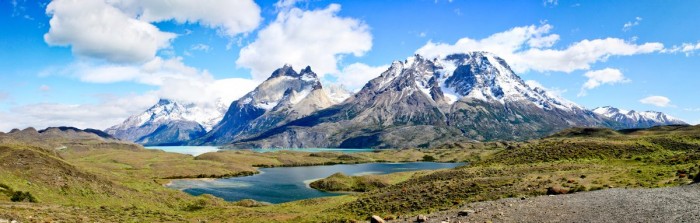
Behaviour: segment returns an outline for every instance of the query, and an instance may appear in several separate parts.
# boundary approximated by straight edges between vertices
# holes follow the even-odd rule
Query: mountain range
[[[621,124],[625,128],[645,128],[662,125],[687,125],[687,123],[679,119],[660,112],[650,111],[639,112],[632,110],[627,110],[616,108],[609,106],[604,106],[592,110],[593,112],[611,119]]]
[[[307,67],[298,72],[288,65],[278,69],[255,89],[232,103],[226,108],[220,105],[216,109],[202,110],[193,105],[184,105],[168,100],[163,100],[142,114],[132,116],[123,123],[105,130],[116,137],[148,145],[226,145],[232,148],[264,148],[275,147],[288,148],[319,147],[376,148],[427,147],[455,140],[524,140],[541,137],[566,128],[575,126],[584,127],[633,128],[686,123],[661,113],[626,111],[608,107],[589,110],[536,86],[530,86],[511,70],[506,61],[489,52],[471,52],[427,59],[417,54],[402,61],[396,61],[378,77],[371,80],[354,95],[337,86],[325,88],[311,68]]]

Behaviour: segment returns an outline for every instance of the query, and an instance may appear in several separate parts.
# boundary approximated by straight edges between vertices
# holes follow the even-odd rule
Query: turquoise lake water
[[[341,195],[337,193],[324,192],[311,188],[307,185],[314,180],[324,178],[338,172],[348,175],[382,174],[407,171],[443,169],[465,165],[461,163],[410,162],[412,163],[383,163],[349,164],[323,166],[293,167],[260,168],[261,173],[252,176],[205,180],[195,180],[185,179],[172,181],[167,187],[181,190],[193,195],[210,194],[224,199],[228,201],[236,201],[244,199],[253,199],[259,201],[274,203],[279,203],[319,197]]]

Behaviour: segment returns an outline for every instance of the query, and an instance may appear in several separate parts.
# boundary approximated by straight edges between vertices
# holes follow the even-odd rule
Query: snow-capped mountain
[[[686,125],[687,123],[679,119],[665,114],[660,112],[653,111],[649,111],[639,112],[632,110],[626,110],[608,106],[600,107],[593,110],[594,113],[607,117],[613,120],[622,124],[626,128],[646,128],[654,126],[667,125]]]
[[[121,124],[111,127],[104,131],[120,139],[131,141],[146,145],[178,145],[199,137],[203,135],[222,119],[226,111],[225,103],[220,100],[217,101],[216,105],[204,106],[191,103],[180,103],[172,100],[162,99],[159,102],[142,113],[130,117]]]
[[[553,96],[541,88],[534,88],[526,84],[520,77],[515,74],[504,60],[491,53],[485,52],[474,52],[466,54],[454,54],[437,60],[436,64],[439,68],[436,75],[438,83],[446,97],[453,103],[459,98],[472,98],[484,101],[497,101],[501,103],[521,101],[529,101],[537,106],[546,110],[551,110],[556,108],[564,110],[582,109],[583,108],[567,100]]]
[[[297,73],[289,64],[273,72],[271,76],[252,91],[232,103],[223,119],[211,131],[191,144],[224,144],[230,142],[239,137],[248,137],[286,123],[293,120],[304,117],[316,111],[330,106],[336,103],[323,88],[317,76],[308,66]],[[343,97],[339,91],[335,91],[336,101]]]
[[[270,130],[255,137],[234,142],[234,147],[385,147],[424,147],[460,138],[483,140],[516,140],[540,137],[571,126],[606,126],[611,127],[614,123],[569,101],[554,96],[541,88],[528,86],[522,79],[513,73],[505,61],[492,54],[483,52],[472,52],[431,59],[417,55],[402,61],[396,61],[378,77],[368,82],[361,90],[339,105],[317,112],[307,117]]]

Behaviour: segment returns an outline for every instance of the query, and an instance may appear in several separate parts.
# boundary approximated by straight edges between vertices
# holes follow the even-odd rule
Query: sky
[[[515,1],[419,0],[412,1],[236,0],[53,0],[0,0],[0,131],[29,127],[41,128],[60,125],[104,129],[148,108],[162,97],[209,107],[219,99],[230,102],[245,94],[270,75],[274,69],[290,63],[297,70],[309,65],[320,76],[325,84],[341,84],[354,91],[386,69],[391,62],[419,54],[430,57],[469,51],[489,51],[505,59],[518,75],[530,84],[540,85],[586,108],[610,106],[639,111],[660,111],[694,124],[700,123],[700,105],[698,101],[700,78],[695,67],[700,61],[700,1],[559,1],[553,0]]]

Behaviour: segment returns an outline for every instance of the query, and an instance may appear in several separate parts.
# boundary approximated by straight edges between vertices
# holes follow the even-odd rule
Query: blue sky
[[[189,1],[168,5],[162,1],[143,1],[65,0],[53,1],[5,0],[0,4],[0,131],[30,126],[71,125],[81,127],[105,128],[145,109],[162,97],[207,104],[213,98],[222,96],[230,100],[247,92],[276,67],[289,62],[298,69],[308,64],[330,84],[342,83],[353,89],[375,76],[394,60],[401,60],[418,52],[429,55],[472,50],[491,51],[505,58],[523,79],[535,81],[568,99],[589,108],[608,105],[628,109],[661,111],[695,124],[700,122],[700,105],[697,101],[699,77],[694,66],[700,62],[700,18],[699,1],[518,1],[419,0],[415,1]]]

